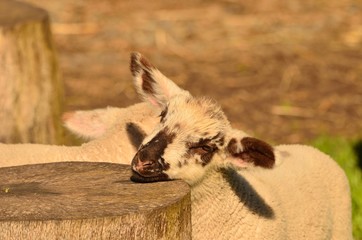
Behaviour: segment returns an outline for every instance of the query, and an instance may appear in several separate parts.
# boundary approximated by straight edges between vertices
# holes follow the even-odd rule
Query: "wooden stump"
[[[12,143],[17,142],[47,143],[52,144],[63,143],[63,132],[61,127],[60,118],[63,96],[63,86],[60,80],[57,61],[54,50],[47,12],[41,9],[33,7],[27,4],[8,0],[0,0],[0,127],[0,142]]]
[[[19,166],[19,167],[0,168],[0,239],[44,239],[48,240],[55,239],[153,239],[191,239],[191,220],[190,191],[188,185],[181,181],[174,181],[146,184],[134,183],[130,181],[130,166],[108,163],[92,163],[64,162],[62,163],[55,163]]]

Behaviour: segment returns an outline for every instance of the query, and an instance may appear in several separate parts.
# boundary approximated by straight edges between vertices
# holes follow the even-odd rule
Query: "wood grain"
[[[60,121],[60,115],[62,111],[63,99],[63,83],[61,82],[58,65],[49,24],[49,18],[47,12],[43,10],[24,3],[8,0],[0,0],[0,109],[0,142],[13,143],[24,142],[58,144],[63,143],[63,132]]]
[[[191,222],[190,195],[188,185],[181,181],[174,181],[145,184],[134,183],[129,180],[131,174],[129,166],[109,163],[92,163],[66,162],[64,163],[53,163],[4,168],[0,168],[0,229],[0,239],[191,239]]]

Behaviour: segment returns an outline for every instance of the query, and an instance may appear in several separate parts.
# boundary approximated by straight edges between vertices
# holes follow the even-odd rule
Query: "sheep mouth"
[[[160,174],[156,175],[152,174],[152,176],[148,176],[142,175],[138,172],[133,169],[132,168],[132,173],[131,178],[130,176],[131,181],[138,183],[147,183],[163,181],[168,181],[170,180],[167,174],[160,172]]]
[[[147,159],[142,161],[139,157],[139,156],[138,152],[133,159],[131,165],[132,174],[131,179],[134,182],[145,183],[152,182],[165,181],[170,180],[168,176],[168,175],[162,171],[167,170],[167,165],[162,161],[147,160]]]

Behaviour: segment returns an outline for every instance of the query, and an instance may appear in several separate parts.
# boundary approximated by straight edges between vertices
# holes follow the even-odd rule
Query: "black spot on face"
[[[165,120],[165,116],[166,117],[168,111],[168,107],[165,108],[165,110],[164,108],[160,114],[160,121],[162,124]]]
[[[170,168],[170,164],[165,161],[164,158],[160,157],[158,161],[161,166],[163,171],[169,170]]]
[[[154,138],[142,147],[139,151],[139,157],[141,160],[144,159],[149,159],[156,160],[160,158],[163,154],[168,144],[172,142],[174,136],[168,135],[163,131],[160,131]]]
[[[214,155],[214,154],[218,149],[216,145],[214,144],[208,143],[210,142],[206,140],[207,144],[202,141],[197,142],[199,143],[187,143],[186,145],[188,149],[187,153],[184,157],[188,159],[194,157],[195,155],[199,155],[201,160],[201,162],[199,162],[196,158],[194,163],[198,164],[202,163],[200,165],[205,166],[210,163]]]
[[[221,141],[223,142],[224,141],[224,137],[222,133],[218,132],[220,133],[218,133],[214,136],[207,138],[200,138],[198,142],[198,143],[194,144],[197,145],[208,145],[209,143],[213,143],[213,142],[217,143]],[[204,136],[208,135],[207,131],[206,133],[201,134]]]
[[[197,144],[198,145],[203,146],[204,145],[208,145],[206,144],[210,143],[211,139],[209,138],[200,138]]]
[[[153,138],[149,142],[144,145],[142,145],[135,156],[132,161],[132,171],[134,172],[132,181],[159,181],[164,179],[168,179],[168,175],[163,172],[170,168],[170,164],[165,161],[163,157],[164,152],[168,144],[172,143],[175,136],[175,134],[168,132],[168,127],[161,131]]]
[[[184,157],[187,159],[193,158],[194,155],[199,155],[201,160],[201,162],[197,161],[194,161],[199,164],[201,163],[202,166],[205,166],[210,163],[215,153],[219,150],[219,146],[224,144],[224,135],[220,132],[214,136],[207,138],[201,138],[196,142],[188,142],[186,143],[186,147],[188,150]],[[209,134],[205,131],[201,136],[205,136]]]
[[[216,139],[216,143],[220,145],[222,147],[224,145],[225,141],[225,137],[223,136],[221,137],[217,140]]]
[[[208,152],[202,155],[201,156],[202,164],[200,165],[205,166],[208,164],[209,164],[213,157],[215,152],[214,151],[212,152]]]
[[[224,144],[225,138],[223,133],[219,132],[219,133],[215,135],[215,136],[211,138],[216,144],[222,147]]]
[[[141,160],[152,160],[157,161],[164,154],[164,150],[165,150],[168,144],[172,143],[173,139],[175,138],[175,134],[169,134],[168,132],[168,128],[165,128],[165,129],[159,132],[152,140],[147,143],[138,151],[140,161]]]
[[[212,140],[216,140],[221,138],[222,136],[223,138],[223,134],[220,132],[218,132],[215,136],[211,137]]]

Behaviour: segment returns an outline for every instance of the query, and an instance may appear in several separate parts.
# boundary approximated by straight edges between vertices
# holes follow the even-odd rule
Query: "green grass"
[[[362,142],[361,142],[340,138],[325,137],[320,137],[311,143],[313,145],[322,151],[326,153],[336,160],[340,166],[344,169],[349,180],[351,188],[352,200],[353,230],[353,233],[355,240],[362,240],[362,171],[358,166],[358,153],[361,154],[362,146]],[[360,159],[362,157],[359,155]]]

